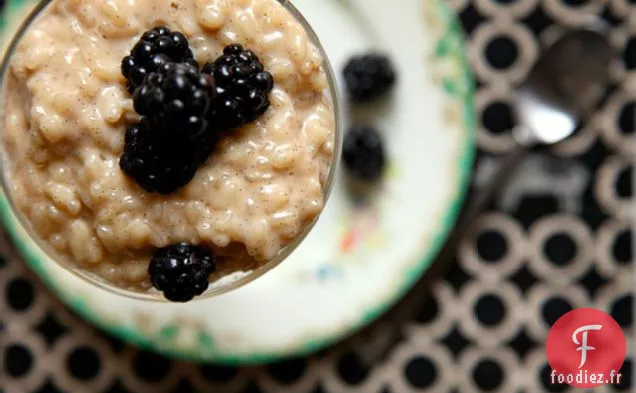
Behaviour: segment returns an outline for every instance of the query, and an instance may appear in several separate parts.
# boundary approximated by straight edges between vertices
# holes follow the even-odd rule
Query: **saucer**
[[[351,54],[375,50],[390,54],[398,74],[398,81],[391,96],[370,106],[344,108],[346,124],[369,123],[378,128],[385,140],[390,164],[383,182],[362,202],[353,198],[343,174],[339,174],[328,204],[313,231],[291,256],[275,269],[256,281],[227,294],[186,304],[156,303],[122,297],[93,286],[61,268],[39,251],[18,224],[4,195],[0,195],[0,214],[8,233],[27,262],[64,302],[89,321],[123,340],[176,357],[229,364],[270,362],[283,357],[307,354],[332,344],[371,322],[398,301],[430,266],[453,226],[469,183],[475,149],[475,117],[473,103],[473,82],[465,51],[462,32],[456,17],[443,0],[403,0],[398,4],[381,0],[299,0],[295,5],[315,29],[338,75]],[[2,26],[5,40],[34,2],[13,0],[8,2]]]

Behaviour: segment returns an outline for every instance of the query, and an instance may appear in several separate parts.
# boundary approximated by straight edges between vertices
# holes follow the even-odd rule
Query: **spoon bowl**
[[[591,113],[603,96],[609,77],[609,65],[612,54],[611,47],[606,37],[607,26],[597,22],[585,28],[568,32],[549,47],[534,66],[527,79],[515,93],[513,98],[516,108],[519,125],[512,134],[521,145],[543,144],[554,144],[567,138],[575,131],[580,120],[584,119],[587,113]]]

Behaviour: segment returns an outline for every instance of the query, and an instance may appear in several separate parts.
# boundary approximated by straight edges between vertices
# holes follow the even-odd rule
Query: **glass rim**
[[[294,240],[283,247],[274,258],[247,272],[239,271],[210,282],[209,288],[202,294],[193,298],[190,302],[208,299],[221,295],[241,287],[257,279],[276,267],[289,257],[310,233],[322,214],[331,194],[339,168],[343,141],[343,121],[340,97],[336,75],[325,50],[316,32],[299,10],[288,0],[275,0],[300,23],[311,42],[322,56],[322,67],[328,82],[328,95],[332,105],[334,121],[334,140],[328,175],[323,187],[323,205],[319,213],[308,223]],[[0,141],[0,190],[4,195],[17,223],[32,244],[26,247],[36,247],[44,257],[81,280],[108,292],[131,299],[164,303],[173,303],[165,298],[158,290],[152,288],[145,292],[126,289],[109,282],[95,273],[69,261],[64,260],[34,231],[30,222],[15,204],[10,189],[7,177],[5,148],[4,143]],[[31,25],[51,3],[58,0],[40,0],[28,14],[12,36],[1,58],[0,71],[0,133],[4,132],[5,124],[4,102],[7,96],[5,80],[10,66],[10,62],[18,45]],[[217,286],[213,285],[224,278],[241,272],[243,276],[228,283]]]

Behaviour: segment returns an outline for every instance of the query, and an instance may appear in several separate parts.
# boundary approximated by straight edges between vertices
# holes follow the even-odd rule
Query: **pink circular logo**
[[[550,383],[557,384],[566,384],[579,388],[589,388],[596,387],[606,384],[619,384],[621,377],[619,373],[626,356],[626,342],[623,331],[616,321],[609,315],[599,310],[590,308],[583,308],[571,311],[559,318],[549,331],[546,344],[546,355],[551,368]]]

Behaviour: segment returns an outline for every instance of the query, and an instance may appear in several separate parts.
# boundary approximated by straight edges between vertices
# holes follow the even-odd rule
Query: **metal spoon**
[[[511,153],[503,159],[491,182],[477,192],[474,198],[466,206],[445,246],[440,252],[438,260],[441,264],[452,259],[456,252],[459,243],[482,212],[487,209],[496,193],[501,190],[532,148],[543,145],[550,145],[564,140],[573,134],[579,121],[585,119],[586,115],[591,113],[599,102],[606,88],[609,75],[609,64],[612,54],[612,50],[607,38],[607,27],[599,21],[595,21],[586,27],[567,32],[544,52],[531,71],[528,78],[513,95],[513,100],[517,114],[518,124],[512,131],[512,135],[517,144]]]

